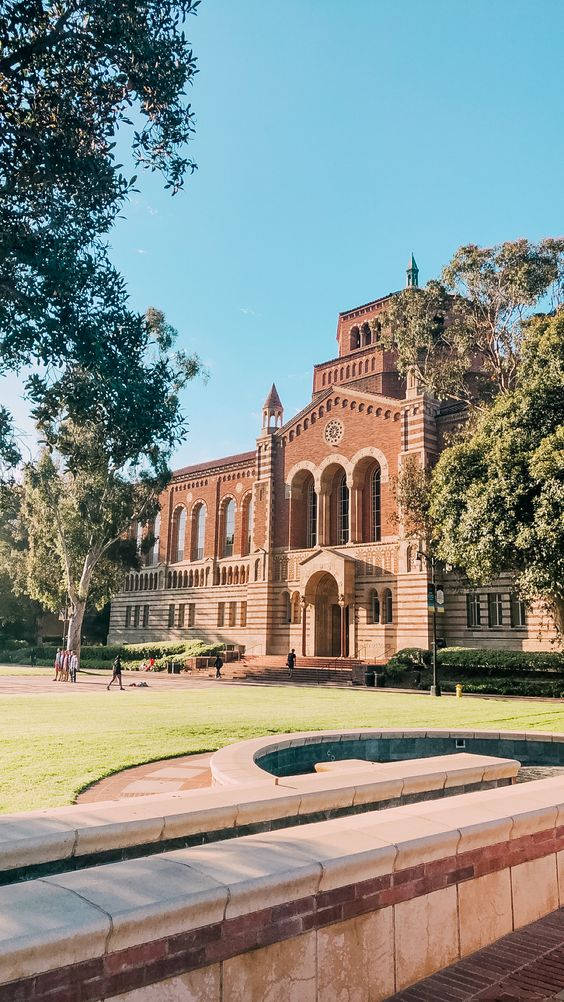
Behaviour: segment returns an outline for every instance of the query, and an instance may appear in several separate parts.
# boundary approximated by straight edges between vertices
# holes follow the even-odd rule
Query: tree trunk
[[[86,604],[86,600],[75,599],[72,604],[72,608],[69,626],[67,648],[75,652],[80,662],[81,638],[82,627]]]

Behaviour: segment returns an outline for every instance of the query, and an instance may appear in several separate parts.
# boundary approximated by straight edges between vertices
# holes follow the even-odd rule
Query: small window
[[[383,621],[385,625],[393,623],[393,601],[391,589],[385,589],[383,593],[382,602]]]
[[[141,606],[137,604],[134,608],[134,620],[133,624],[134,628],[138,628],[140,624],[140,618]]]
[[[225,602],[218,602],[217,621],[217,627],[224,627],[225,611]]]
[[[242,600],[240,607],[240,623],[241,627],[246,627],[247,623],[247,602]]]
[[[282,597],[282,621],[285,625],[291,623],[291,602],[289,593],[285,592]]]
[[[131,623],[131,607],[132,606],[128,605],[125,610],[125,628],[129,628]]]
[[[233,555],[235,524],[235,503],[233,499],[230,499],[225,503],[223,516],[224,518],[223,541],[223,557],[229,557]]]
[[[478,594],[468,593],[466,596],[467,626],[469,628],[481,627],[481,620],[480,597]]]
[[[518,597],[514,592],[510,596],[510,617],[511,627],[516,628],[521,628],[526,627],[526,611],[525,602]]]
[[[380,603],[378,594],[375,590],[370,593],[369,620],[372,624],[380,624]]]
[[[175,604],[169,604],[168,609],[168,629],[173,628],[174,624],[175,610]]]
[[[503,623],[503,619],[502,596],[500,593],[488,593],[488,624],[490,628],[501,626]]]
[[[195,623],[195,603],[191,603],[187,605],[188,613],[188,622],[187,624],[189,628],[194,627]]]
[[[143,628],[148,627],[149,623],[149,605],[144,605],[143,608]]]
[[[178,607],[178,628],[183,628],[185,620],[185,604],[181,603]]]
[[[237,605],[236,601],[231,601],[229,604],[229,626],[233,628],[236,624],[236,619]]]

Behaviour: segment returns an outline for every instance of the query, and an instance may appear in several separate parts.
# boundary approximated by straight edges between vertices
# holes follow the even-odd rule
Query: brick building
[[[312,400],[297,414],[285,422],[282,404],[274,384],[263,406],[262,428],[252,451],[176,470],[161,500],[161,512],[153,528],[156,542],[141,571],[129,574],[111,606],[110,642],[197,638],[241,644],[249,654],[285,654],[293,646],[299,655],[326,657],[342,656],[378,661],[405,647],[429,645],[432,618],[427,608],[429,569],[417,555],[422,543],[403,538],[396,516],[393,481],[407,456],[416,456],[425,467],[433,463],[457,414],[451,405],[441,404],[421,392],[413,380],[403,381],[396,370],[394,353],[379,350],[377,320],[389,296],[339,314],[337,328],[338,356],[314,366]],[[526,610],[513,593],[510,579],[500,580],[474,594],[448,575],[444,580],[445,610],[439,619],[439,634],[450,645],[536,649],[550,646],[550,631],[542,628],[540,610]],[[417,268],[413,257],[407,275],[408,284],[417,285]],[[148,527],[138,526],[139,540]]]

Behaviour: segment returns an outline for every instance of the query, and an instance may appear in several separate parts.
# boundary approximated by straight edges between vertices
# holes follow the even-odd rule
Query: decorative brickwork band
[[[564,850],[564,826],[550,829],[347,885],[272,907],[108,954],[104,956],[0,986],[0,1002],[94,1002],[165,980],[301,934],[387,907],[460,883]]]

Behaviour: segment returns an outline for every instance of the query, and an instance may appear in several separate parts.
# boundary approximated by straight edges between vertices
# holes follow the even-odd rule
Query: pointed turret
[[[418,280],[419,270],[412,251],[410,262],[406,271],[407,273],[407,288],[418,288]]]
[[[263,417],[263,430],[274,430],[278,427],[281,427],[283,423],[283,406],[276,388],[275,384],[273,383],[270,391],[263,405],[262,413]]]

